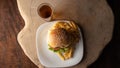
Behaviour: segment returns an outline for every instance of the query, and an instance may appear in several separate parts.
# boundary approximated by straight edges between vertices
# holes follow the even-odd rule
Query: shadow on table
[[[120,0],[107,0],[107,1],[111,8],[113,12],[115,18],[114,21],[115,22],[114,25],[113,37],[109,44],[107,45],[98,59],[98,60],[88,67],[89,68],[120,68]]]

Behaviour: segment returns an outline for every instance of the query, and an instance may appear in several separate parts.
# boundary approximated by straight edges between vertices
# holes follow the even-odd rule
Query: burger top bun
[[[54,48],[58,47],[61,48],[69,46],[71,43],[72,38],[68,32],[63,28],[55,28],[57,29],[53,29],[49,31],[49,43],[50,47]]]
[[[50,29],[48,33],[48,43],[50,47],[55,48],[57,47],[62,48],[67,47],[74,43],[78,42],[80,38],[79,29],[77,25],[73,22],[69,21],[65,22],[56,22]]]

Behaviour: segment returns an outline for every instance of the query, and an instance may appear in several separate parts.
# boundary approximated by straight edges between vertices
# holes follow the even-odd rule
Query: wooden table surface
[[[37,66],[32,63],[23,52],[17,41],[17,35],[20,30],[24,27],[24,21],[20,15],[20,13],[19,13],[16,0],[0,0],[0,68],[37,68]],[[113,35],[113,37],[111,41],[108,45],[107,48],[106,46],[102,53],[98,59],[98,60],[88,67],[89,68],[120,68],[120,52],[119,54],[120,50],[120,6],[119,8],[120,4],[120,0],[108,0],[108,2],[112,9],[115,17],[115,25]]]

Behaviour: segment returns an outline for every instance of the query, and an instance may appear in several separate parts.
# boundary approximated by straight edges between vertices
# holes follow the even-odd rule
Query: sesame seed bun
[[[56,28],[58,29],[54,29],[49,32],[49,45],[53,48],[60,47],[61,48],[69,46],[71,43],[71,39],[72,39],[69,33],[63,28]]]
[[[56,47],[61,48],[62,48],[70,46],[70,45],[79,41],[79,36],[80,38],[79,34],[80,35],[79,33],[78,26],[74,23],[70,21],[68,22],[58,22],[52,26],[48,33],[49,33],[48,36],[48,42],[49,46],[53,48],[58,48]]]

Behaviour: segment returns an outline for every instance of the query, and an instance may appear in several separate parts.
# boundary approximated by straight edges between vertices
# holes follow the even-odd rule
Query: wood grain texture
[[[84,40],[85,48],[84,56],[82,62],[75,66],[73,67],[76,68],[85,68],[96,60],[100,54],[103,49],[110,40],[111,40],[112,36],[113,26],[114,20],[112,12],[110,8],[106,2],[105,0],[91,0],[93,1],[85,0],[70,0],[72,1],[66,0],[63,3],[63,0],[56,1],[56,0],[49,1],[47,0],[27,0],[17,0],[19,10],[22,16],[25,21],[25,27],[20,32],[18,35],[18,40],[25,53],[37,66],[41,68],[43,67],[38,60],[36,52],[36,45],[35,41],[36,31],[38,27],[42,24],[46,22],[45,20],[38,15],[37,10],[40,5],[44,3],[46,3],[52,6],[53,10],[52,20],[60,20],[58,19],[72,20],[76,22],[81,28],[83,32],[84,36]],[[25,3],[28,2],[27,4]]]
[[[113,37],[111,41],[109,41],[111,42],[107,44],[107,48],[106,46],[102,53],[100,57],[98,58],[99,59],[87,68],[120,68],[120,7],[119,9],[120,4],[120,0],[107,0],[108,3],[112,9],[113,13],[114,13],[115,21],[113,22],[115,22],[114,26]]]
[[[24,22],[22,18],[19,13],[17,6],[16,0],[0,0],[0,68],[37,68],[37,66],[36,66],[27,58],[23,52],[23,51],[17,42],[16,37],[18,33],[24,26]],[[114,12],[115,20],[115,26],[112,40],[111,41],[108,45],[103,51],[101,55],[96,62],[89,66],[88,68],[120,68],[120,64],[119,66],[120,60],[120,41],[119,43],[120,39],[120,10],[119,5],[120,7],[120,0],[108,0],[109,3],[112,8],[113,12]]]
[[[37,68],[25,55],[22,50],[17,41],[17,35],[19,31],[23,28],[24,24],[24,22],[18,11],[16,0],[0,0],[0,68]]]

